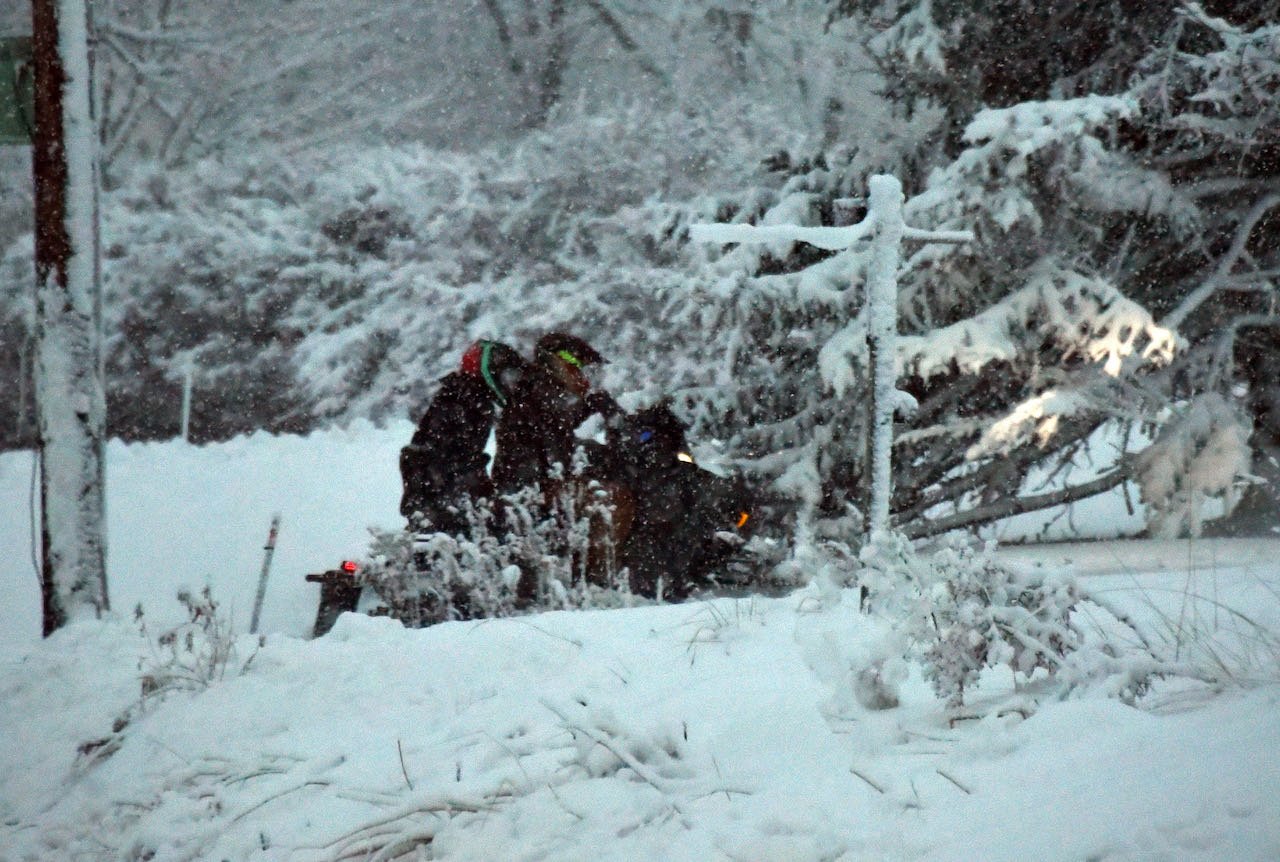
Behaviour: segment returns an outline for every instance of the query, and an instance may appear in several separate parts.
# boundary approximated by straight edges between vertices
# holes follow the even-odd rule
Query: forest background
[[[916,403],[900,416],[895,453],[894,519],[913,536],[973,525],[1134,483],[1157,534],[1198,533],[1205,499],[1276,493],[1273,448],[1280,430],[1277,282],[1280,266],[1280,3],[968,2],[529,0],[373,3],[109,0],[92,5],[104,185],[102,216],[109,435],[132,441],[177,435],[184,377],[193,380],[191,440],[216,441],[256,429],[295,433],[355,419],[413,417],[469,340],[492,336],[523,347],[551,327],[579,332],[612,358],[604,384],[632,408],[670,394],[695,435],[832,536],[859,526],[865,467],[864,249],[834,253],[800,243],[718,248],[689,243],[688,225],[704,221],[849,225],[863,217],[868,176],[890,171],[906,186],[908,223],[927,229],[974,229],[977,241],[959,246],[910,245],[900,273],[899,385]],[[30,156],[26,147],[0,149],[0,344],[0,449],[33,446]],[[0,33],[26,32],[25,8],[0,11]]]

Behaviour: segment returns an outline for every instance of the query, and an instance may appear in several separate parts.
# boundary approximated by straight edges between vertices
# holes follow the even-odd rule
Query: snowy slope
[[[407,631],[390,621],[347,615],[330,636],[314,642],[272,635],[242,673],[254,644],[243,638],[226,678],[198,694],[174,693],[126,726],[119,751],[95,764],[75,756],[75,745],[108,735],[112,720],[137,699],[139,641],[126,625],[83,624],[40,646],[26,661],[0,667],[5,710],[0,723],[0,859],[362,859],[405,838],[432,843],[432,854],[405,858],[604,860],[1029,860],[1135,859],[1272,860],[1280,857],[1280,690],[1273,685],[1221,694],[1170,690],[1145,712],[1102,698],[1049,705],[1027,720],[1015,715],[949,725],[921,682],[909,682],[902,707],[876,714],[848,707],[833,643],[856,649],[858,619],[851,603],[834,613],[814,613],[804,594],[782,599],[571,613]]]
[[[850,596],[824,609],[813,588],[777,599],[747,598],[404,629],[392,621],[347,615],[325,639],[301,640],[316,598],[300,575],[364,546],[364,524],[396,525],[394,455],[409,429],[363,427],[300,439],[258,435],[217,447],[111,446],[112,599],[122,611],[143,600],[148,638],[129,619],[77,625],[37,643],[38,605],[24,527],[30,463],[18,454],[0,457],[0,533],[7,558],[0,636],[0,860],[314,860],[382,858],[504,860],[1272,860],[1280,858],[1280,674],[1274,645],[1255,634],[1280,631],[1280,542],[1096,543],[1007,550],[1010,563],[1071,560],[1087,585],[1135,616],[1151,637],[1167,638],[1178,625],[1187,662],[1230,664],[1236,681],[1220,691],[1180,681],[1161,682],[1140,711],[1101,695],[953,724],[916,670],[906,678],[899,708],[869,712],[851,695],[850,668],[875,647],[875,634]],[[181,616],[175,587],[209,580],[239,632],[245,628],[270,513],[285,517],[264,615],[265,644],[243,634],[211,682],[144,696],[143,678],[164,669],[167,649],[154,636]],[[978,709],[1008,694],[1008,680],[993,672],[973,702]]]

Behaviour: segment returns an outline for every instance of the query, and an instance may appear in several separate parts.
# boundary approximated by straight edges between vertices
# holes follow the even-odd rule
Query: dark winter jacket
[[[454,372],[442,378],[438,392],[423,415],[409,445],[400,450],[400,467],[404,490],[400,506],[401,514],[410,519],[420,512],[434,530],[458,533],[467,527],[466,517],[460,508],[470,499],[488,495],[492,489],[487,472],[488,456],[484,451],[496,414],[492,391],[480,377]]]
[[[557,462],[569,468],[575,444],[575,431],[593,412],[584,394],[575,393],[565,386],[545,364],[537,364],[525,375],[498,423],[496,431],[497,450],[493,470],[493,481],[498,489],[505,492],[540,483]]]

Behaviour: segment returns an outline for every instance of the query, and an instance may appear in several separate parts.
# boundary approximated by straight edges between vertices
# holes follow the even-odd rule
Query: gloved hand
[[[600,390],[592,390],[585,396],[585,403],[592,413],[598,413],[606,419],[614,415],[622,412],[620,407],[614,398],[607,392]]]

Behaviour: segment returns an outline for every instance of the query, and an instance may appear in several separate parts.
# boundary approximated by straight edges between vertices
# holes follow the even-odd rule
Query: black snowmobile
[[[709,585],[718,568],[741,548],[751,531],[755,501],[744,480],[719,475],[697,465],[688,450],[684,424],[673,414],[667,400],[634,414],[619,416],[608,428],[606,447],[599,470],[601,478],[617,483],[631,492],[635,503],[632,527],[620,552],[620,565],[630,570],[631,591],[652,598],[683,599],[694,589]]]
[[[590,463],[583,476],[623,489],[631,525],[616,554],[618,569],[628,569],[631,592],[650,598],[673,600],[685,599],[692,591],[713,585],[717,574],[745,544],[754,526],[755,497],[742,479],[723,476],[697,465],[688,450],[684,426],[665,401],[635,413],[615,415],[607,424],[605,442],[584,445]],[[355,561],[344,561],[336,569],[306,575],[307,580],[321,584],[321,597],[313,635],[324,635],[344,610],[388,614],[385,604],[378,601]]]

